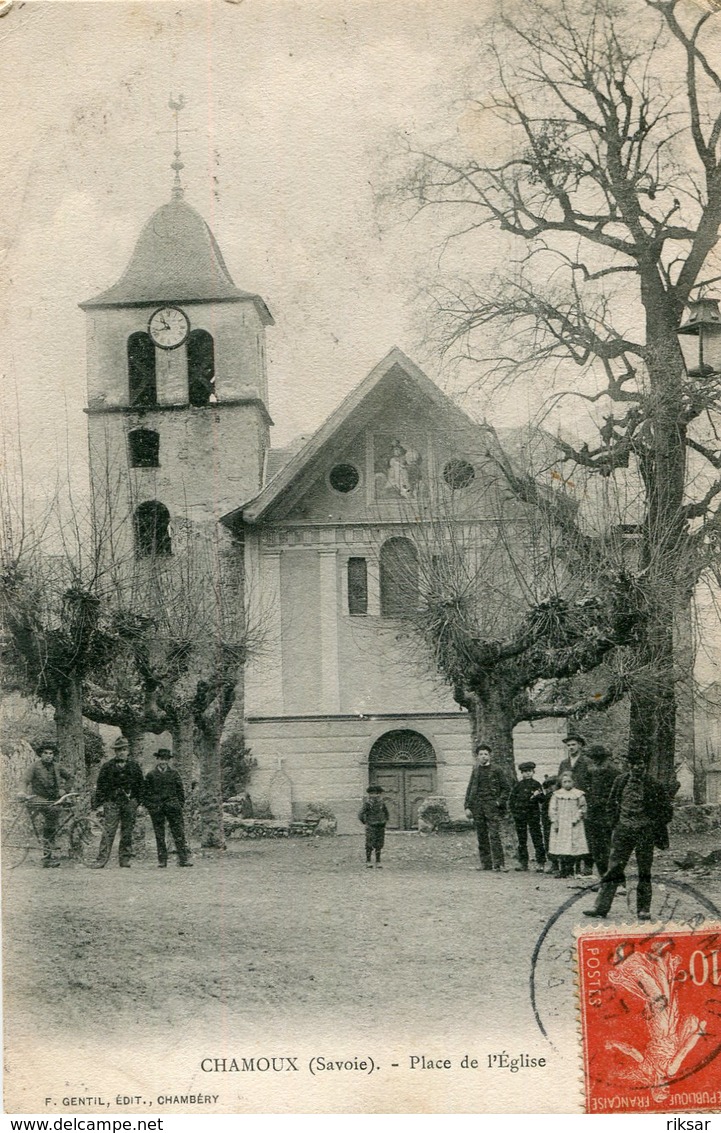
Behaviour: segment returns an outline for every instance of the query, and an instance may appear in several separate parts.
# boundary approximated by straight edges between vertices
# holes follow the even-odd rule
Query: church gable
[[[375,370],[348,400],[353,404],[339,409],[249,506],[243,509],[243,518],[250,523],[346,524],[415,520],[436,508],[478,515],[488,509],[482,498],[488,494],[493,478],[489,475],[488,432],[471,421],[399,351],[394,351],[380,374]]]

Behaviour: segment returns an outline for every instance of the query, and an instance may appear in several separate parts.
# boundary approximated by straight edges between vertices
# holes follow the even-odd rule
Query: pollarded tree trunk
[[[193,719],[188,715],[179,715],[171,730],[173,741],[173,749],[177,768],[182,780],[185,797],[185,811],[186,829],[189,835],[195,828],[195,813],[196,801],[193,790],[195,738]]]
[[[121,730],[123,736],[128,741],[130,758],[142,765],[144,753],[144,740],[145,732],[142,726],[134,722],[127,722],[122,725]]]
[[[81,684],[79,680],[70,678],[59,689],[56,697],[54,714],[59,752],[59,762],[73,775],[75,788],[82,790],[86,785],[86,773],[84,743]]]
[[[513,733],[514,720],[513,711],[513,694],[503,681],[497,681],[488,679],[482,691],[478,691],[474,714],[473,741],[487,743],[491,749],[493,762],[502,769],[511,782],[515,780]]]
[[[661,781],[669,783],[674,780],[676,714],[676,697],[674,671],[673,612],[663,610],[655,611],[647,632],[640,660],[644,673],[640,687],[631,691],[629,749],[642,753],[650,773]]]
[[[194,725],[192,716],[180,715],[172,726],[171,731],[173,742],[173,750],[177,769],[181,776],[186,797],[187,799],[191,795],[194,775]]]
[[[205,848],[225,849],[225,841],[222,810],[221,769],[219,739],[215,729],[205,722],[195,727],[195,741],[199,764],[199,785],[197,798],[201,835],[201,846]]]

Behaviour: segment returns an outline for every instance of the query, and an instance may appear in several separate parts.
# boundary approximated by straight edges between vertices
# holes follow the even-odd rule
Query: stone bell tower
[[[265,331],[274,321],[262,297],[239,289],[232,280],[214,236],[203,217],[184,200],[176,117],[183,101],[170,104],[176,112],[175,174],[171,200],[156,210],[142,229],[129,263],[119,281],[99,295],[80,304],[87,317],[87,369],[90,466],[96,521],[111,525],[126,555],[172,555],[174,535],[191,524],[211,525],[234,505],[260,491],[271,422],[268,410]]]

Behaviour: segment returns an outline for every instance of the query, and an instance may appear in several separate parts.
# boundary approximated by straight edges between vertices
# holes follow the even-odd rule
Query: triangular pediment
[[[431,482],[450,482],[463,488],[488,447],[489,430],[474,422],[400,350],[394,348],[348,396],[313,435],[281,465],[258,496],[224,519],[229,525],[241,518],[245,523],[290,522],[365,522],[428,500]]]

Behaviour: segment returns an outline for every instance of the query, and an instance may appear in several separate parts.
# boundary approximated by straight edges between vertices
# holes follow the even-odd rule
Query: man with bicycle
[[[62,803],[67,794],[72,777],[68,771],[56,764],[57,747],[54,743],[47,741],[41,743],[36,750],[38,758],[28,771],[26,778],[26,786],[29,792],[27,805],[33,816],[40,820],[43,849],[42,868],[57,868],[60,863],[54,856],[55,840],[60,820]]]
[[[92,803],[93,809],[103,808],[103,822],[104,830],[97,861],[98,868],[104,866],[109,859],[117,830],[120,825],[119,856],[119,867],[129,868],[132,854],[132,841],[137,809],[142,801],[144,782],[142,770],[137,762],[129,759],[129,743],[122,735],[114,743],[115,756],[104,763],[100,770]]]

